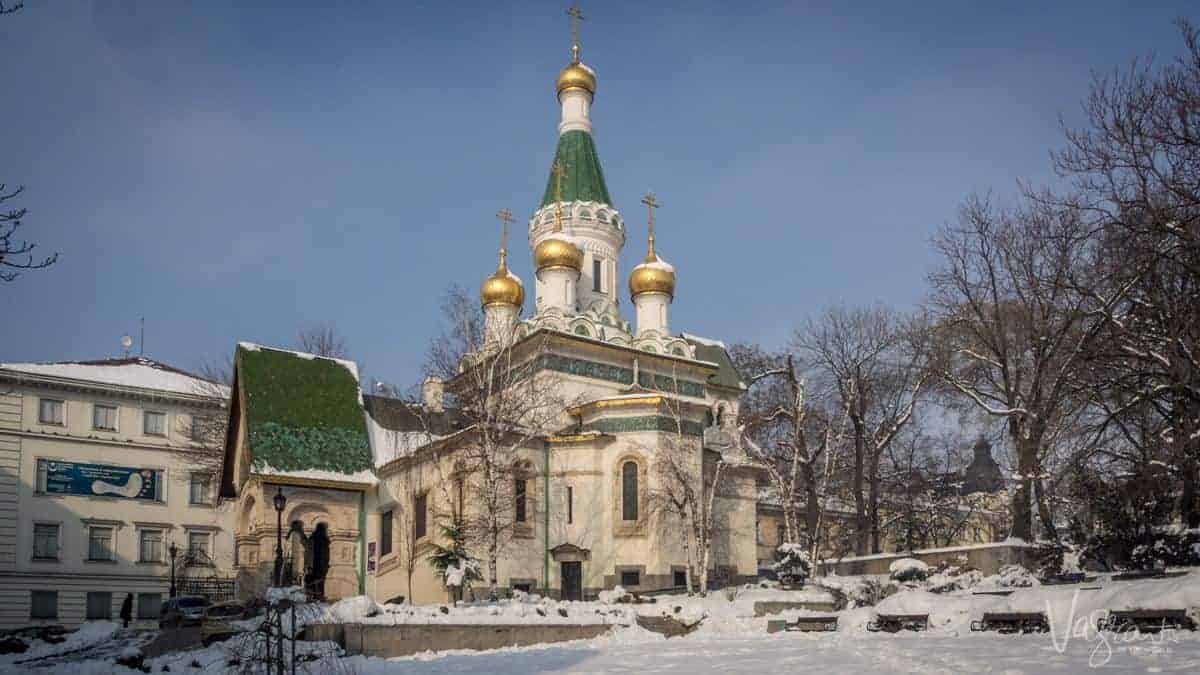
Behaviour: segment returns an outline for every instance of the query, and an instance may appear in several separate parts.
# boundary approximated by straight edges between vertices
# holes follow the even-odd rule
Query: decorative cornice
[[[203,446],[166,445],[145,443],[128,440],[116,439],[108,439],[95,437],[53,433],[28,430],[18,430],[0,429],[0,435],[8,434],[25,437],[76,443],[96,444],[150,450],[202,453],[206,451],[220,452]]]
[[[295,477],[276,474],[264,474],[252,472],[250,477],[258,478],[264,487],[268,485],[279,485],[299,487],[312,487],[328,489],[336,489],[354,492],[365,492],[373,488],[372,484],[349,481]]]

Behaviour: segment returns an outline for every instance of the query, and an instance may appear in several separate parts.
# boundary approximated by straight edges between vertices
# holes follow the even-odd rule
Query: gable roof
[[[252,472],[277,475],[318,471],[345,475],[350,481],[373,467],[356,367],[353,362],[240,342],[235,355],[235,393],[226,453],[226,474],[234,467],[231,455],[239,425],[245,427],[246,447]]]
[[[363,401],[367,416],[368,434],[375,468],[379,468],[394,460],[411,455],[421,447],[463,430],[470,423],[460,411],[450,409],[437,411],[426,409],[417,404],[400,399],[373,395],[363,395]]]
[[[590,133],[579,130],[571,130],[560,135],[555,154],[555,162],[561,164],[567,170],[562,182],[561,202],[581,201],[589,201],[612,205],[596,149]],[[548,179],[541,206],[555,203],[556,179],[552,172]]]

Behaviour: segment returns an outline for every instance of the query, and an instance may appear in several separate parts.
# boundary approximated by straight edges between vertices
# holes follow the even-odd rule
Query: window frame
[[[162,592],[136,592],[135,599],[134,615],[137,620],[157,620],[161,615],[163,605],[164,605]],[[143,613],[143,598],[157,597],[158,610],[148,615]]]
[[[626,459],[621,462],[621,476],[620,480],[621,490],[621,520],[625,523],[637,523],[640,518],[640,465],[634,459]],[[632,479],[632,494],[630,494],[630,479]]]
[[[514,477],[514,522],[524,524],[528,522],[528,488],[527,479],[521,476]]]
[[[567,504],[567,524],[573,524],[573,500],[574,495],[573,486],[567,484],[566,491],[565,500]]]
[[[592,261],[593,286],[592,291],[595,293],[604,293],[604,259],[599,256],[593,256]]]
[[[413,524],[414,540],[420,540],[428,535],[427,519],[428,505],[428,492],[424,492],[413,496],[413,508],[414,520]]]
[[[621,569],[618,574],[618,579],[619,583],[623,588],[628,587],[637,587],[641,586],[641,571],[634,569]],[[626,575],[634,575],[634,581],[631,583],[627,582]]]
[[[194,566],[212,566],[214,559],[214,542],[213,531],[208,529],[194,528],[185,528],[184,535],[185,547],[184,552],[191,559],[194,549],[192,542],[193,535],[204,538],[204,545],[203,552],[207,558],[207,562],[198,562],[194,560],[190,564]]]
[[[33,529],[31,560],[37,562],[57,562],[61,560],[62,552],[62,524],[59,522],[39,521],[35,521]],[[54,537],[55,551],[52,557],[38,555],[38,528],[54,528],[55,532]]]
[[[85,620],[91,621],[96,620],[112,620],[113,616],[112,604],[114,595],[112,591],[87,591],[85,597]],[[107,596],[108,602],[106,603],[107,613],[103,615],[93,615],[92,610],[92,596]]]
[[[210,472],[198,471],[193,472],[189,472],[189,488],[188,499],[189,506],[211,506],[214,504],[213,495],[213,484],[214,474]],[[194,492],[197,478],[203,478],[205,487],[203,500],[196,500]]]
[[[86,562],[99,562],[110,563],[116,561],[116,535],[117,527],[112,524],[90,524],[86,526],[87,540]],[[93,557],[93,542],[97,540],[93,537],[93,533],[100,530],[107,530],[109,534],[107,538],[107,553],[108,557]]]
[[[119,432],[120,406],[114,404],[102,402],[92,402],[92,413],[93,411],[91,426],[92,430],[112,432]],[[97,419],[97,414],[102,409],[112,411],[112,426],[99,426]]]
[[[42,425],[63,427],[67,426],[67,407],[65,399],[61,399],[49,397],[39,397],[38,410],[38,423]],[[59,413],[57,422],[53,420],[47,421],[43,416],[45,403],[57,404]]]
[[[59,591],[51,589],[30,589],[30,620],[57,620],[59,607]],[[36,607],[35,599],[39,594],[43,597],[49,596],[53,598],[53,611],[47,615],[40,615],[35,611]]]
[[[202,444],[208,441],[204,432],[204,427],[212,422],[212,418],[205,415],[198,415],[192,414],[189,432],[189,437],[192,442]]]
[[[393,548],[394,509],[390,508],[380,514],[379,545],[379,554],[380,558],[392,554]]]
[[[143,418],[142,431],[143,435],[164,438],[168,437],[169,421],[169,415],[166,411],[149,409],[143,409]],[[162,419],[162,433],[150,432],[148,422],[151,415],[160,415]]]
[[[143,564],[166,564],[165,546],[166,538],[166,529],[161,527],[139,527],[137,531],[138,551],[137,562]],[[157,550],[157,559],[149,559],[144,556],[145,550],[145,535],[155,533],[158,535]]]

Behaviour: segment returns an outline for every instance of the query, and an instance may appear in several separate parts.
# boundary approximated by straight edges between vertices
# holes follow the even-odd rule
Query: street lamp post
[[[273,504],[277,514],[277,539],[276,552],[274,571],[274,586],[279,587],[281,583],[281,577],[283,560],[282,537],[282,514],[287,500],[282,491],[282,487],[280,486],[277,493],[273,498]]]
[[[178,552],[177,546],[172,540],[172,542],[169,548],[169,555],[171,559],[169,597],[174,598],[177,592],[176,587],[176,567],[175,563]]]

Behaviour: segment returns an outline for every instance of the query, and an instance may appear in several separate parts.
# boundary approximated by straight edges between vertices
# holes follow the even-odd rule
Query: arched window
[[[584,325],[580,324],[575,327],[574,332],[575,334],[587,337],[591,337],[587,329]]]
[[[638,517],[638,464],[633,461],[625,461],[622,466],[622,520],[627,521],[636,521]]]

